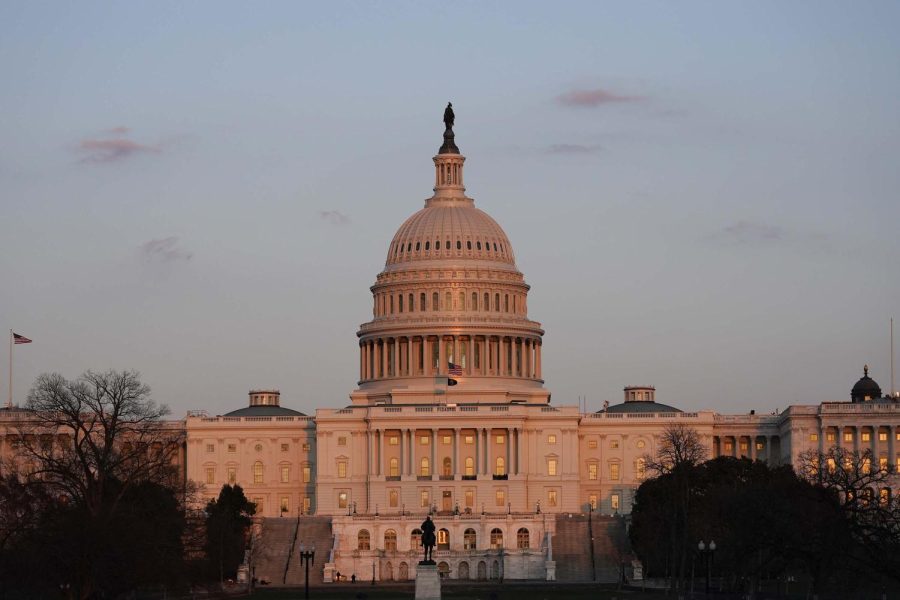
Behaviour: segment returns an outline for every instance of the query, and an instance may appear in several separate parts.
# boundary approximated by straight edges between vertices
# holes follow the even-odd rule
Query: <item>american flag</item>
[[[448,366],[448,374],[451,375],[461,376],[463,373],[462,367],[449,361]]]
[[[19,334],[13,332],[14,344],[25,344],[32,343],[32,340],[26,337]]]

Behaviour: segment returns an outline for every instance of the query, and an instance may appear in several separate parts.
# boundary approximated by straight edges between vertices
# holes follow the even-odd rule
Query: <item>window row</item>
[[[393,528],[384,531],[382,549],[387,552],[394,552],[398,551],[397,542],[397,533]],[[502,528],[493,528],[490,533],[489,544],[485,549],[504,549],[504,534]],[[463,550],[478,550],[478,536],[475,530],[468,527],[463,534]],[[360,529],[357,535],[357,550],[366,551],[372,550],[372,541],[370,532],[366,529]],[[436,533],[436,545],[438,550],[450,550],[451,541],[449,529],[441,528]],[[516,536],[516,549],[530,549],[530,533],[528,529],[523,527],[518,529]],[[410,536],[410,548],[417,548],[421,546],[422,530],[414,529]]]
[[[229,453],[237,453],[238,449],[238,443],[226,443],[226,451]],[[217,450],[217,444],[213,443],[205,443],[205,449],[206,453],[215,453]],[[279,446],[281,452],[290,452],[290,443],[280,443]],[[311,447],[310,443],[301,443],[301,450],[305,452],[309,452]],[[257,452],[263,451],[264,447],[262,443],[256,443],[253,448]]]
[[[252,466],[252,483],[257,484],[264,484],[265,466],[261,461],[255,461]],[[224,483],[231,485],[238,483],[237,472],[238,474],[238,465],[227,465],[225,468],[225,478]],[[209,485],[217,484],[217,467],[213,465],[209,465],[204,467],[205,479],[205,483]],[[291,465],[279,465],[278,468],[279,479],[280,483],[290,483],[291,479]],[[311,466],[301,466],[301,483],[311,483]]]
[[[446,291],[442,294],[438,291],[413,293],[400,293],[396,294],[380,293],[375,295],[374,316],[384,316],[407,312],[446,311],[469,311],[500,312],[525,315],[527,312],[525,295],[494,292],[469,292],[461,290],[456,292]]]
[[[443,251],[450,252],[454,249],[460,253],[464,248],[467,252],[482,253],[488,255],[505,254],[504,243],[491,240],[451,240],[446,238],[443,240],[439,239],[431,240],[401,243],[394,242],[389,250],[389,254],[396,259],[415,253],[427,252],[437,254]]]

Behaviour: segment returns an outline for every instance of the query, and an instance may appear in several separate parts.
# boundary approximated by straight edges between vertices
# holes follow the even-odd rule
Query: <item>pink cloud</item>
[[[153,146],[142,144],[123,138],[116,138],[112,139],[90,139],[82,140],[78,146],[78,151],[82,156],[80,163],[110,163],[122,160],[138,154],[147,153],[156,153],[160,152],[159,148]]]
[[[108,133],[119,136],[128,134],[130,132],[130,128],[123,126],[118,126],[110,129],[106,132]]]
[[[589,89],[573,90],[557,96],[557,101],[564,106],[593,108],[606,104],[617,103],[634,102],[644,100],[644,97],[640,96],[623,95],[597,88],[595,89]]]

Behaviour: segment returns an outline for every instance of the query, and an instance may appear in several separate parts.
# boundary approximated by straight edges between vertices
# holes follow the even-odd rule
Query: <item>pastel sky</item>
[[[792,404],[846,399],[865,362],[885,390],[890,388],[889,318],[900,317],[900,35],[900,3],[892,2],[277,2],[27,2],[0,3],[0,324],[35,340],[15,349],[14,393],[20,404],[38,373],[54,370],[72,378],[87,369],[134,368],[178,417],[193,408],[219,414],[245,405],[248,388],[280,387],[284,405],[303,411],[346,405],[359,370],[355,330],[371,316],[370,290],[395,230],[432,193],[432,157],[441,142],[443,107],[452,99],[457,114],[456,139],[466,160],[467,192],[506,230],[531,289],[528,311],[545,326],[544,375],[555,404],[618,402],[625,384],[656,384],[658,400],[685,409],[770,412]],[[5,401],[6,361],[0,374]]]

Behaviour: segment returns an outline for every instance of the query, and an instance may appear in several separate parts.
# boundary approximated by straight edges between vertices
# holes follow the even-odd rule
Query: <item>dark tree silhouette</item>
[[[207,532],[206,553],[211,568],[217,571],[220,580],[235,577],[237,569],[244,557],[248,529],[252,523],[251,517],[255,514],[256,505],[247,500],[240,485],[231,486],[226,484],[222,488],[217,499],[209,501],[206,508],[206,528]]]

